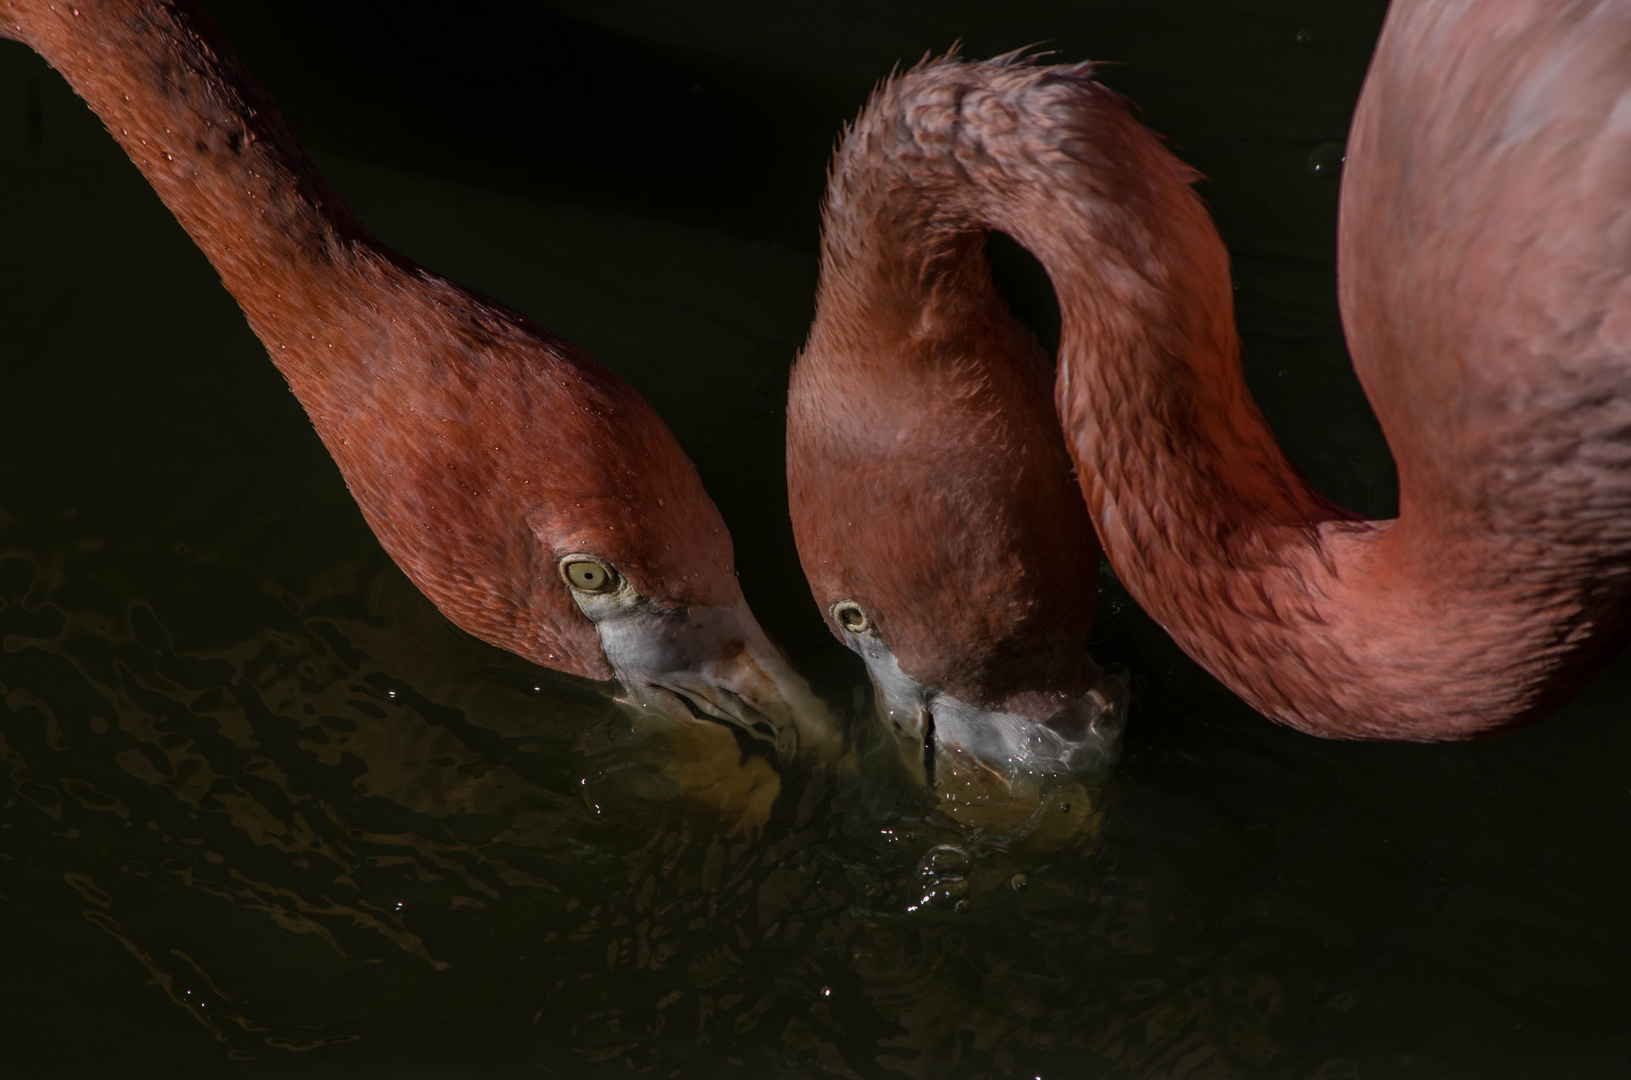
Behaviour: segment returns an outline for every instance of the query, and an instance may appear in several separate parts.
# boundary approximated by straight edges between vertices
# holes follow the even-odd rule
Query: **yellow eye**
[[[844,600],[833,605],[831,612],[835,620],[843,629],[856,634],[867,633],[873,624],[861,606],[852,600]]]
[[[612,585],[613,577],[609,569],[600,563],[585,559],[575,559],[562,563],[562,576],[571,587],[585,592],[596,593],[607,590]]]

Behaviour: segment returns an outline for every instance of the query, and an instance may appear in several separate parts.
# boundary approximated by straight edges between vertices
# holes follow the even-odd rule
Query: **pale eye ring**
[[[617,578],[615,570],[601,560],[586,555],[576,554],[563,557],[559,562],[559,572],[562,580],[571,588],[579,592],[595,594],[607,592],[616,586]]]
[[[830,610],[835,622],[843,629],[854,634],[863,634],[872,631],[872,621],[863,608],[853,600],[841,600],[833,605]]]

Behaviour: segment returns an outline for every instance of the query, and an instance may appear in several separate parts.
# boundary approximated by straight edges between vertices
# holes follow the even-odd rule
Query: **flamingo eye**
[[[844,629],[852,633],[861,634],[871,630],[872,622],[862,607],[852,600],[843,600],[833,605],[831,613],[836,622]]]
[[[569,556],[560,563],[560,571],[562,578],[571,588],[588,593],[601,593],[611,588],[615,582],[615,572],[601,562],[581,556]]]

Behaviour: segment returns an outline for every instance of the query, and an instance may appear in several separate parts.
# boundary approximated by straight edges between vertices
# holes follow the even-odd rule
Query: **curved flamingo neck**
[[[847,364],[878,375],[916,375],[926,369],[954,377],[966,373],[947,371],[948,360],[971,349],[969,334],[1011,333],[1020,346],[1015,350],[1028,360],[1037,351],[1010,316],[992,284],[982,231],[938,213],[933,192],[919,189],[921,178],[907,174],[888,143],[862,128],[842,146],[834,165],[823,214],[822,262],[816,314],[807,351],[819,351],[827,364]]]
[[[1323,736],[1431,740],[1466,737],[1535,719],[1624,636],[1579,571],[1583,552],[1546,551],[1438,514],[1431,492],[1409,486],[1416,462],[1400,460],[1403,515],[1397,522],[1364,522],[1319,496],[1287,460],[1248,395],[1239,361],[1226,253],[1183,168],[1085,70],[945,63],[885,89],[866,120],[899,146],[900,175],[925,174],[942,216],[1011,234],[1034,253],[1051,275],[1064,317],[1056,402],[1092,517],[1112,565],[1135,598],[1193,656],[1260,711],[1286,723]],[[1450,426],[1393,442],[1396,452],[1457,446],[1468,434]]]

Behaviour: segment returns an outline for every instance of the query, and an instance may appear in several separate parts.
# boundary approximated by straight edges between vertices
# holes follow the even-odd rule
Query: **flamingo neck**
[[[208,19],[191,4],[105,0],[53,4],[36,0],[7,0],[0,8],[0,33],[18,39],[41,54],[91,107],[210,262],[303,402],[320,393],[308,368],[323,359],[309,349],[290,349],[296,339],[314,340],[325,313],[354,292],[353,279],[361,270],[383,268],[393,258],[370,237],[328,185],[267,96]]]
[[[1556,703],[1572,640],[1596,611],[1569,579],[1569,561],[1443,520],[1407,487],[1398,521],[1363,521],[1320,496],[1287,460],[1248,393],[1240,366],[1226,251],[1190,183],[1194,176],[1128,115],[1116,95],[1090,81],[1090,69],[1044,69],[1000,63],[930,66],[906,94],[886,87],[871,115],[879,137],[892,141],[901,177],[918,176],[946,220],[1007,232],[1037,256],[1052,278],[1063,317],[1056,404],[1090,512],[1110,562],[1133,596],[1194,657],[1259,711],[1308,732],[1331,737],[1435,740],[1468,737],[1531,721]]]

